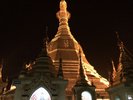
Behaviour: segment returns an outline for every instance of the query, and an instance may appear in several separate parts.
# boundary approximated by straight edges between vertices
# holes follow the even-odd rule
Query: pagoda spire
[[[60,3],[59,7],[60,9],[56,14],[56,15],[59,20],[59,24],[58,31],[60,34],[60,31],[65,30],[70,31],[69,24],[68,26],[68,21],[70,18],[70,14],[67,10],[67,4],[65,0],[61,0]],[[66,32],[69,33],[71,32]]]
[[[116,70],[113,59],[112,62],[112,68],[113,66],[112,71],[113,69],[112,76],[112,77],[113,82],[116,76]]]
[[[49,75],[53,77],[54,77],[54,71],[55,73],[54,68],[52,61],[52,60],[48,54],[47,46],[48,44],[47,30],[47,26],[46,28],[46,31],[45,36],[43,42],[43,46],[41,52],[38,57],[37,57],[34,65],[33,66],[33,71],[31,72],[41,73],[43,75],[44,74]]]
[[[117,70],[119,72],[121,72],[122,68],[122,63],[121,60],[122,62],[122,57],[124,50],[124,46],[122,41],[120,40],[118,32],[116,32],[118,42],[119,52],[120,50],[119,62]]]
[[[111,61],[112,65],[112,72],[109,72],[109,80],[111,86],[115,80],[117,72],[114,64],[114,61],[113,60]]]
[[[45,36],[43,42],[43,46],[40,56],[48,56],[48,54],[47,47],[49,38],[48,37],[48,27],[46,26],[45,32]]]
[[[79,51],[79,59],[80,63],[79,74],[78,79],[76,85],[88,85],[88,81],[86,79],[84,71],[82,64],[81,55],[81,51]]]
[[[123,43],[120,39],[118,33],[116,32],[117,37],[118,41],[118,44],[120,53],[119,58],[119,62],[116,74],[115,83],[124,82],[129,81],[133,81],[133,76],[131,74],[133,71],[133,67],[132,69],[133,64],[133,60],[131,54],[130,56],[129,52],[125,47]]]
[[[59,67],[57,77],[60,79],[64,79],[63,71],[62,66],[62,59],[60,57],[59,62]]]

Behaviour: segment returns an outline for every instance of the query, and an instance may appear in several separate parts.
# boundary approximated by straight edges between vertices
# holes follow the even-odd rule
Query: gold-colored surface
[[[100,91],[100,89],[102,94],[101,95],[103,94],[102,92],[107,95],[105,91],[105,87],[106,89],[109,85],[109,82],[104,78],[100,75],[99,75],[92,65],[88,62],[86,58],[82,48],[81,46],[76,40],[71,33],[70,28],[68,24],[68,21],[70,17],[70,13],[67,10],[67,4],[65,0],[62,0],[60,3],[60,9],[57,13],[57,17],[59,20],[59,25],[57,33],[53,39],[52,39],[48,45],[48,52],[53,61],[57,72],[59,65],[59,58],[62,58],[64,78],[69,80],[69,82],[66,91],[67,95],[72,95],[72,89],[75,84],[75,83],[77,79],[79,68],[79,63],[78,52],[80,48],[81,53],[82,61],[84,69],[86,72],[88,79],[92,82],[93,82],[96,87],[96,90],[99,90],[98,94],[99,93],[100,95]]]

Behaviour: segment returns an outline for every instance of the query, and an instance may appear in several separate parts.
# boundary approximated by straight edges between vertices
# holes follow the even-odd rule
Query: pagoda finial
[[[47,44],[49,40],[48,33],[48,26],[46,26],[45,31],[45,38],[44,39],[46,43]]]
[[[65,10],[66,12],[67,8],[67,4],[65,0],[61,0],[60,3],[60,10],[64,10],[63,11]]]
[[[120,51],[123,51],[124,50],[124,46],[122,41],[121,40],[119,36],[119,34],[120,33],[116,32],[118,43],[118,44]]]
[[[43,42],[43,46],[40,56],[47,56],[48,55],[47,50],[48,41],[48,37],[47,33],[48,31],[48,27],[46,26],[45,32],[45,36]]]
[[[116,32],[118,43],[119,49],[120,51],[119,62],[117,70],[119,72],[121,72],[122,68],[122,63],[121,60],[122,62],[122,57],[124,49],[124,46],[122,41],[120,40],[118,32]]]
[[[59,20],[60,22],[60,19],[64,19],[62,18],[66,19],[67,22],[70,17],[70,14],[67,10],[67,4],[65,0],[61,0],[60,3],[59,7],[60,9],[57,13],[57,17]]]
[[[68,21],[70,17],[70,14],[67,10],[67,4],[65,0],[61,0],[60,3],[59,7],[60,9],[57,13],[56,15],[59,20],[59,26],[58,31],[62,30],[63,29],[71,30],[70,29],[68,25]]]

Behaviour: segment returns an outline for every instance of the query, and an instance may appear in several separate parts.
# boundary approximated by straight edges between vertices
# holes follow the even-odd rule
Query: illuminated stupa
[[[68,20],[69,20],[71,15],[70,14],[67,10],[67,4],[65,0],[61,0],[59,5],[60,9],[57,13],[56,15],[59,20],[59,25],[58,30],[56,34],[53,39],[49,42],[48,47],[48,52],[53,61],[53,62],[56,67],[56,72],[58,72],[59,60],[59,58],[62,58],[63,62],[62,61],[63,68],[64,78],[69,80],[69,82],[66,91],[68,98],[71,98],[72,94],[72,89],[75,84],[79,70],[78,52],[80,50],[83,61],[82,61],[84,69],[85,69],[86,73],[86,79],[88,76],[89,81],[94,83],[94,84],[96,87],[96,91],[100,98],[101,97],[105,97],[106,99],[107,93],[105,92],[105,88],[107,88],[109,84],[107,80],[97,73],[97,72],[94,68],[87,60],[84,53],[82,48],[81,46],[76,40],[71,33],[70,28],[68,24]]]

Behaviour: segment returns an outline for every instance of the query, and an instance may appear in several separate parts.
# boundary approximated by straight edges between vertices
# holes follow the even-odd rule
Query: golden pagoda
[[[69,100],[71,100],[73,92],[72,91],[73,86],[74,86],[77,79],[78,73],[79,75],[79,67],[78,52],[80,49],[81,53],[82,61],[84,69],[86,73],[86,79],[88,80],[96,86],[97,97],[100,98],[108,98],[108,96],[105,90],[109,85],[109,82],[104,78],[100,75],[99,75],[92,65],[88,62],[86,58],[82,48],[81,46],[76,40],[72,34],[70,30],[69,23],[68,25],[68,20],[69,20],[71,15],[70,14],[67,10],[67,4],[65,0],[61,0],[60,3],[59,7],[60,9],[56,14],[57,17],[59,21],[59,25],[58,30],[56,34],[52,40],[48,43],[48,52],[53,61],[54,64],[56,68],[56,72],[58,72],[59,61],[60,57],[62,59],[62,63],[64,76],[65,79],[69,80],[68,85],[66,91],[68,99]]]

